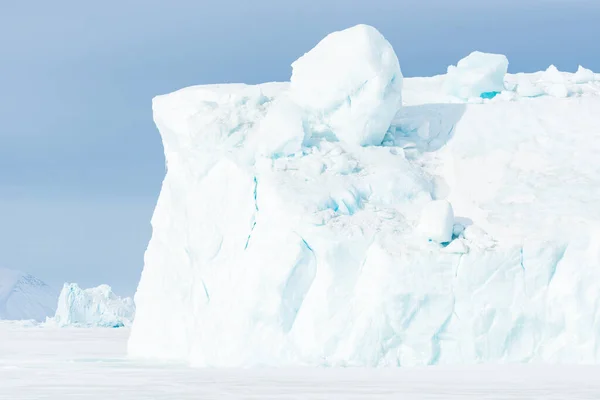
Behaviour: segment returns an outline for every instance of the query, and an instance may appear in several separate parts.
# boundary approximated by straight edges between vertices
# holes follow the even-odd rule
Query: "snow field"
[[[218,399],[295,399],[322,400],[335,398],[357,400],[361,399],[462,400],[500,399],[507,400],[594,400],[600,397],[599,367],[595,366],[565,366],[507,365],[464,367],[435,367],[408,369],[316,368],[196,369],[177,363],[146,363],[129,360],[125,357],[128,329],[74,328],[43,328],[16,323],[0,322],[0,399],[7,400],[121,399],[125,400]]]

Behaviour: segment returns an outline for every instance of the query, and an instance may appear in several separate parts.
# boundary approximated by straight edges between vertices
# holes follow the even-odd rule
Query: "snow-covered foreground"
[[[142,363],[126,359],[126,341],[129,329],[73,328],[56,328],[29,326],[23,323],[0,322],[0,399],[178,399],[459,399],[570,399],[600,399],[600,366],[568,366],[502,365],[498,366],[367,369],[308,368],[280,369],[197,369],[178,364]]]

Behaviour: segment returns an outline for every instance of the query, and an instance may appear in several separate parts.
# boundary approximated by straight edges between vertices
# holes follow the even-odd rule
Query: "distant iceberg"
[[[58,300],[58,304],[55,316],[48,319],[48,323],[63,326],[100,327],[119,327],[128,326],[132,323],[135,313],[135,306],[133,300],[128,297],[122,298],[113,293],[110,286],[106,285],[101,285],[97,287],[88,289],[82,289],[75,283],[65,283]]]

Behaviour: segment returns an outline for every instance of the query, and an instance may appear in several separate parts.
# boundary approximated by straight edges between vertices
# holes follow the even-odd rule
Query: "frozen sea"
[[[126,356],[128,329],[78,328],[53,328],[19,322],[0,322],[0,399],[185,399],[453,399],[520,399],[553,400],[600,399],[600,366],[563,366],[511,365],[416,368],[362,369],[305,368],[285,369],[193,369],[180,364],[148,363],[128,360]]]

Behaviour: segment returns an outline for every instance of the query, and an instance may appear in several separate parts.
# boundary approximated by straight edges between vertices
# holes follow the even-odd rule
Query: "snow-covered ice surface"
[[[30,319],[39,321],[43,321],[45,318],[54,314],[58,292],[34,276],[13,269],[0,268],[0,320],[26,320]]]
[[[180,364],[144,363],[125,358],[128,329],[74,328],[49,328],[16,323],[0,322],[0,400],[121,399],[125,400],[248,399],[291,399],[320,400],[331,399],[482,400],[597,400],[600,396],[600,366],[565,366],[507,365],[468,367],[447,367],[372,369],[303,368],[285,369],[195,369]]]
[[[95,288],[81,289],[76,283],[65,283],[58,299],[58,303],[54,317],[48,319],[46,323],[61,326],[98,327],[119,327],[131,325],[135,314],[135,306],[132,299],[127,297],[122,298],[113,293],[111,287],[107,285],[101,285]]]
[[[136,298],[137,312],[129,342],[129,353],[135,357],[184,361],[196,366],[285,365],[409,366],[503,362],[598,363],[600,354],[600,76],[583,69],[568,74],[551,67],[539,73],[502,76],[506,59],[477,54],[477,62],[459,62],[459,74],[402,80],[403,107],[397,105],[398,73],[386,41],[369,29],[360,27],[337,33],[294,64],[304,72],[290,84],[195,86],[153,99],[154,119],[162,136],[167,163],[167,173],[152,221],[153,232]],[[437,214],[440,221],[425,220],[441,234],[436,242],[418,224],[437,200],[446,200],[453,207]],[[323,73],[318,48],[325,42],[329,50],[341,45],[339,62],[325,58],[329,69]],[[366,111],[373,123],[358,132],[334,117],[340,112],[361,126]],[[344,40],[361,42],[353,59]],[[301,102],[312,94],[319,97],[318,108]],[[376,111],[397,107],[395,117]],[[296,87],[305,84],[309,94]],[[449,94],[448,86],[461,89]],[[478,76],[466,76],[472,68]]]

